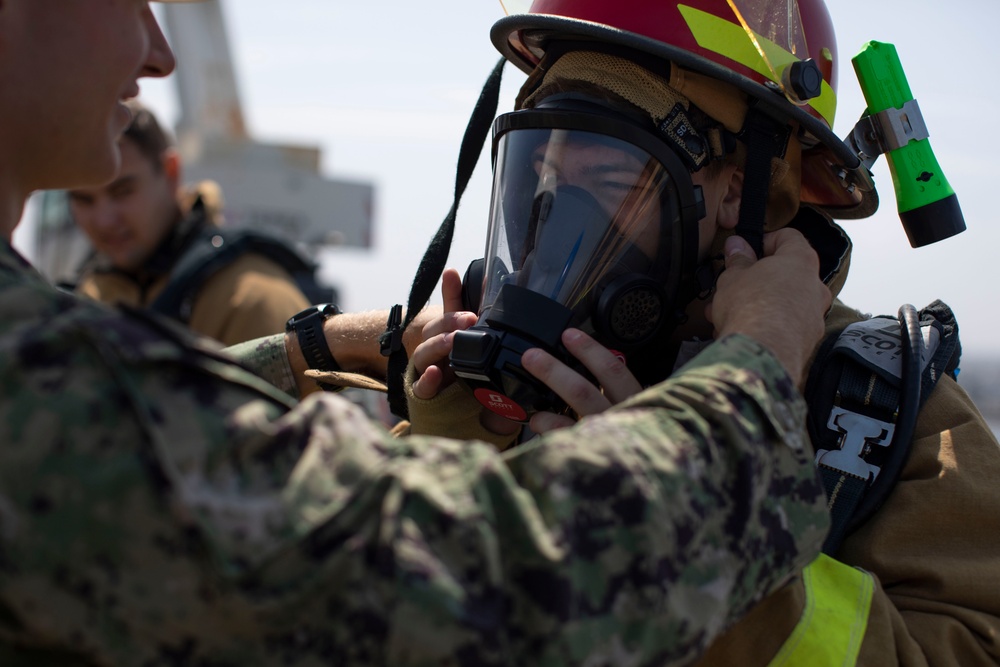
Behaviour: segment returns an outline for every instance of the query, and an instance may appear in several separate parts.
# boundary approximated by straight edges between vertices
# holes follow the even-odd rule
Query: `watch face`
[[[310,307],[292,316],[287,322],[285,328],[286,332],[290,332],[296,329],[298,325],[312,316],[321,315],[325,319],[334,315],[340,314],[339,306],[332,304],[318,304]]]
[[[325,316],[330,316],[340,314],[340,311],[337,305],[329,303],[318,306],[313,307],[317,309]]]

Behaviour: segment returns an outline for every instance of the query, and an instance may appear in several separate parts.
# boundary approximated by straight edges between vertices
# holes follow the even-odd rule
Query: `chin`
[[[112,120],[113,130],[119,139],[132,121],[132,114],[122,101],[117,101],[115,109],[114,116]]]
[[[137,268],[131,258],[130,254],[124,254],[119,250],[110,249],[105,251],[98,250],[99,254],[104,255],[113,267],[119,270],[129,272]]]
[[[89,148],[89,158],[86,162],[88,173],[89,185],[102,185],[110,182],[117,176],[121,165],[121,155],[119,145],[119,141],[126,126],[121,125],[120,117],[116,114],[106,122],[104,133],[95,132]]]
[[[78,182],[66,187],[90,187],[103,185],[112,181],[118,174],[121,163],[117,142],[113,142],[110,150],[94,151],[91,159],[87,161],[86,165],[82,165]]]

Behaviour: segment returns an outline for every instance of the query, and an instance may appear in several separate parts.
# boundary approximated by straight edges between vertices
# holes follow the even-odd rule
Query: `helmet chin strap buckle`
[[[712,258],[702,263],[698,266],[695,272],[695,279],[698,289],[697,298],[702,301],[706,300],[714,293],[717,279],[717,275],[713,265],[713,260]]]

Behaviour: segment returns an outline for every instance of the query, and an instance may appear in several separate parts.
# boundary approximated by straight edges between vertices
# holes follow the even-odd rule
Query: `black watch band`
[[[309,368],[324,371],[341,371],[340,367],[336,361],[329,347],[323,332],[323,323],[330,317],[341,313],[339,309],[335,304],[318,304],[296,314],[287,321],[285,329],[288,333],[294,332],[296,336],[303,355]],[[335,392],[341,388],[321,383],[323,388]]]

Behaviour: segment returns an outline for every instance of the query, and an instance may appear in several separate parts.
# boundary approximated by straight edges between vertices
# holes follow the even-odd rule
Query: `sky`
[[[372,182],[376,189],[374,249],[332,249],[321,253],[323,278],[339,286],[343,308],[350,310],[384,309],[405,301],[420,257],[451,204],[459,142],[482,85],[499,56],[489,39],[490,26],[504,14],[498,0],[440,0],[430,3],[384,0],[374,3],[327,0],[222,0],[244,111],[251,134],[260,141],[315,144],[323,148],[323,171],[327,177]],[[844,138],[866,107],[849,60],[869,39],[894,43],[924,116],[938,161],[960,200],[969,230],[960,235],[923,249],[911,249],[898,218],[890,174],[882,157],[873,170],[883,203],[875,217],[841,223],[855,243],[850,278],[841,296],[849,305],[874,314],[894,314],[903,302],[921,307],[939,298],[956,310],[966,353],[1000,353],[996,279],[1000,229],[993,216],[994,163],[999,157],[995,117],[1000,94],[990,69],[996,65],[990,50],[1000,18],[1000,3],[977,0],[828,0],[838,38],[840,77],[836,133]],[[491,179],[486,150],[461,206],[449,264],[463,271],[470,260],[483,256]],[[172,125],[177,113],[175,85],[169,80],[143,83],[143,99]],[[509,111],[524,74],[508,64],[499,111]]]

